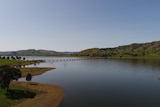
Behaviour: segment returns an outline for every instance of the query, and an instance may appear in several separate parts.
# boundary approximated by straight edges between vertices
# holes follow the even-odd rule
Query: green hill
[[[77,56],[81,56],[98,57],[121,57],[119,58],[128,57],[160,57],[160,41],[153,41],[155,42],[145,43],[136,43],[128,45],[116,47],[114,48],[95,48],[84,50],[78,53],[77,52]]]

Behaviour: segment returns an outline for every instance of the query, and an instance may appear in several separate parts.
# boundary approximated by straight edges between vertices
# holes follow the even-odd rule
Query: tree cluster
[[[25,60],[25,57],[22,58],[21,56],[0,56],[0,59],[4,59],[13,60],[23,60],[21,59]]]
[[[4,89],[7,89],[8,91],[9,85],[11,80],[17,80],[18,82],[18,80],[21,76],[22,74],[20,70],[16,68],[11,67],[7,65],[2,65],[4,66],[0,66],[0,87]]]

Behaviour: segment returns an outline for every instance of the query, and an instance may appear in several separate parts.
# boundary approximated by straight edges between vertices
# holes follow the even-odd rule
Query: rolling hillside
[[[116,47],[114,48],[95,48],[84,50],[78,53],[77,52],[77,56],[81,56],[98,57],[160,57],[160,41],[153,41],[155,42],[145,43],[136,43],[128,45]]]
[[[4,52],[0,52],[0,56],[75,56],[96,57],[107,57],[105,58],[112,57],[121,57],[119,58],[126,57],[160,57],[160,41],[152,41],[154,42],[144,43],[135,43],[128,45],[120,46],[113,48],[94,48],[88,49],[78,52],[59,52],[48,50],[37,50],[33,49],[23,50],[16,51]]]

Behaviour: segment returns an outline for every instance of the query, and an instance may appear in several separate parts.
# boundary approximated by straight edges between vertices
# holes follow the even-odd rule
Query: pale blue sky
[[[115,47],[121,45],[125,45],[133,43],[141,43],[155,41],[160,40],[160,0],[0,0],[0,51],[10,51],[26,49],[42,49],[60,51],[79,51],[90,48],[100,48]]]

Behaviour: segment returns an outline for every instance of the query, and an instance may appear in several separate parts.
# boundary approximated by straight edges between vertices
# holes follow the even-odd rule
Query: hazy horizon
[[[0,40],[1,45],[0,47],[0,51],[13,51],[31,49],[41,49],[59,51],[59,52],[68,51],[74,52],[79,51],[86,49],[93,48],[102,48],[115,47],[124,45],[128,45],[134,43],[143,43],[155,41],[159,41],[160,27],[160,16],[159,12],[160,8],[160,1],[156,0],[13,0],[0,0],[0,30],[1,28],[0,35],[1,39]]]
[[[48,49],[50,50],[46,49],[36,49],[32,48],[26,49],[15,50],[5,51],[1,51],[0,49],[0,52],[6,52],[17,51],[30,50],[43,50],[50,51],[63,52],[78,52],[88,49],[97,48],[95,47],[91,47],[93,48],[89,48],[83,49],[79,51],[70,51],[66,50],[58,51],[53,49],[53,50]],[[113,47],[103,47],[106,48],[115,48],[120,46],[124,46],[134,44],[141,44],[145,43],[158,42],[156,41],[152,41],[148,42],[145,42],[141,43],[143,42],[139,43],[133,43],[121,45]]]

